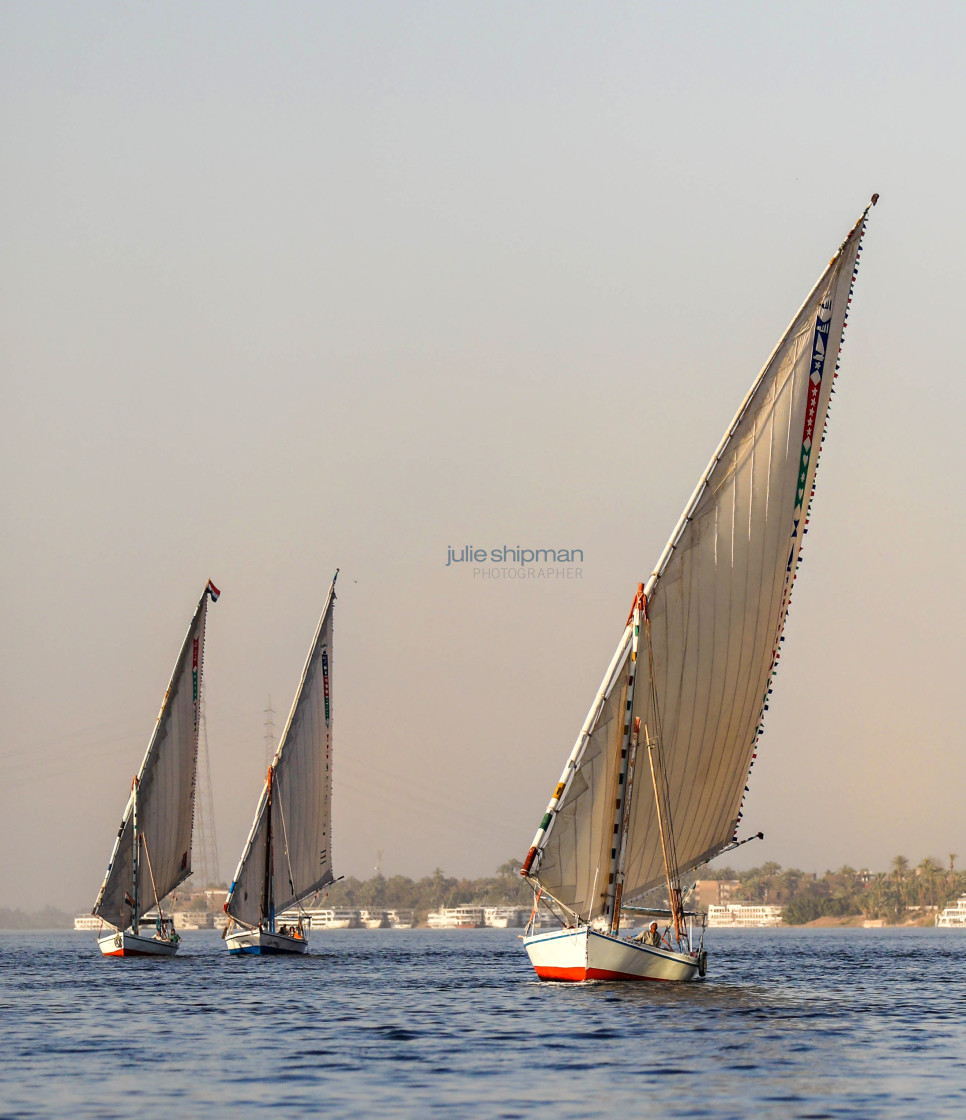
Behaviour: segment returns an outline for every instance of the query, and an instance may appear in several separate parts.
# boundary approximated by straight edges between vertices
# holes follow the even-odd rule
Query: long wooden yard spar
[[[137,934],[144,908],[141,903],[144,878],[140,870],[142,850],[147,863],[155,900],[157,904],[191,874],[191,848],[207,602],[216,600],[220,592],[209,581],[194,613],[174,667],[147,749],[135,778],[93,913],[120,931],[130,926]]]
[[[621,896],[632,900],[665,880],[680,924],[680,874],[727,850],[736,842],[742,795],[761,728],[805,528],[832,387],[831,365],[837,362],[868,211],[868,206],[809,294],[752,385],[695,488],[641,594],[648,648],[650,690],[634,689],[638,626],[629,619],[524,862],[523,875],[583,923],[602,918],[615,929]],[[653,801],[633,793],[633,737],[637,718],[641,718],[652,766]]]
[[[330,680],[336,571],[330,586],[283,733],[260,794],[254,818],[224,908],[235,924],[253,929],[265,926],[273,933],[276,913],[285,911],[333,881],[330,846],[331,794],[330,750],[331,741]]]

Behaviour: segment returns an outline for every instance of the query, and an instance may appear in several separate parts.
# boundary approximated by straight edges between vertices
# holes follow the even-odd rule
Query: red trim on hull
[[[145,952],[129,949],[119,949],[101,954],[105,956],[116,957],[125,957],[129,956],[134,957],[166,957],[175,955],[169,953]]]
[[[548,980],[582,982],[589,980],[619,980],[665,982],[673,982],[666,978],[633,974],[594,968],[575,967],[534,966],[538,976],[542,980]]]

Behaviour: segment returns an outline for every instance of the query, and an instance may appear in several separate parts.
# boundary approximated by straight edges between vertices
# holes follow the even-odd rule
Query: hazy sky
[[[966,539],[957,482],[965,398],[961,338],[966,228],[962,207],[965,8],[950,4],[762,3],[60,3],[0,2],[2,489],[0,596],[0,904],[90,909],[191,611],[209,576],[224,592],[210,612],[205,674],[220,871],[232,874],[265,772],[264,711],[270,695],[281,729],[333,570],[340,567],[334,658],[335,872],[368,876],[381,849],[384,874],[485,874],[526,850],[619,636],[637,583],[648,575],[699,475],[761,364],[874,190],[882,196],[869,224],[805,555],[744,822],[767,837],[742,853],[812,870],[966,851],[964,738],[960,699],[966,613],[960,582]],[[485,583],[445,558],[464,545],[582,548],[581,579]]]

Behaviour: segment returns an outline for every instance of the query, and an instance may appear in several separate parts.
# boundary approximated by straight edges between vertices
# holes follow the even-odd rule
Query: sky
[[[264,777],[266,707],[281,730],[333,571],[340,569],[333,664],[335,873],[482,876],[525,853],[622,630],[635,587],[651,569],[738,404],[821,271],[876,190],[801,574],[743,823],[766,836],[728,859],[736,867],[771,860],[812,871],[966,853],[964,732],[959,701],[966,617],[959,585],[966,542],[954,468],[966,401],[958,324],[966,288],[962,124],[966,9],[956,3],[376,3],[88,3],[0,2],[0,377],[0,517],[0,905],[90,910],[191,612],[209,577],[223,593],[209,614],[205,667],[208,741],[220,874],[232,876]],[[465,546],[581,549],[580,576],[540,581],[483,580],[446,557]]]

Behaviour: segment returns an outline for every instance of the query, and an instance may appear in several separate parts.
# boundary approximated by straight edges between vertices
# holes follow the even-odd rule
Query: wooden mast
[[[131,927],[134,934],[138,935],[140,922],[139,891],[139,838],[137,808],[138,802],[138,776],[133,779],[132,790],[132,822],[133,844],[132,881],[132,918]]]
[[[614,803],[613,839],[606,894],[605,916],[609,918],[610,932],[615,935],[619,932],[621,898],[623,889],[626,842],[629,824],[634,767],[636,759],[637,737],[633,732],[637,727],[632,715],[636,676],[641,614],[643,605],[643,585],[639,583],[628,620],[628,626],[632,627],[631,646],[626,689],[620,759]]]
[[[272,803],[273,767],[269,766],[267,777],[266,834],[266,853],[265,872],[263,886],[263,902],[262,909],[264,917],[269,922],[269,929],[274,933],[274,901]]]

